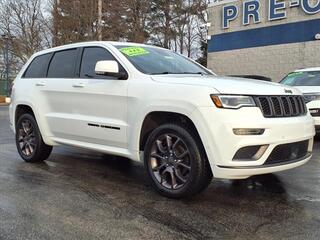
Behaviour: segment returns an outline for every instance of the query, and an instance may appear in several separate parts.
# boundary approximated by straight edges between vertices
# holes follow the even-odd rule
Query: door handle
[[[36,86],[41,87],[42,87],[46,86],[45,82],[38,82],[37,81]]]
[[[85,84],[83,83],[79,83],[71,85],[75,88],[84,88],[85,86]]]

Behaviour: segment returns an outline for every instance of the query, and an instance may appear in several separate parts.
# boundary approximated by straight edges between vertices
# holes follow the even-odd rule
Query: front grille
[[[289,162],[301,159],[307,156],[308,152],[309,140],[298,142],[293,143],[280,145],[275,148],[270,155],[264,165],[269,165],[281,163]]]
[[[305,115],[307,114],[307,109],[304,100],[302,96],[256,96],[255,99],[257,105],[261,110],[264,116],[264,117],[268,118],[285,117],[293,117]]]

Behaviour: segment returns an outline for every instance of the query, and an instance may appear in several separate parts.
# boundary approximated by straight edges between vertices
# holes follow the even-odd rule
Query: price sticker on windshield
[[[289,74],[288,77],[294,77],[302,75],[304,75],[304,73],[302,72],[296,72]]]
[[[140,56],[149,54],[149,52],[145,49],[141,47],[125,47],[127,48],[123,48],[119,49],[122,53],[130,57]]]

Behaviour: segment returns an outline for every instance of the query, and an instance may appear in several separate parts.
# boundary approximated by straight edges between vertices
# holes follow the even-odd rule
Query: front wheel
[[[175,124],[167,124],[156,128],[150,135],[145,146],[144,162],[153,186],[161,194],[170,198],[179,198],[191,196],[201,191],[208,186],[212,179],[212,175],[211,170],[200,144],[199,140],[183,127]]]
[[[20,155],[25,161],[30,163],[39,162],[46,160],[50,155],[52,151],[52,146],[49,146],[44,143],[39,129],[36,121],[33,115],[29,114],[23,114],[18,120],[16,126],[16,144],[18,151]]]

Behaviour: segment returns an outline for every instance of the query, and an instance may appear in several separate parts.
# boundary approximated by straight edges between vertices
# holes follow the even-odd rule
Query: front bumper
[[[255,175],[259,175],[278,172],[298,167],[306,163],[311,159],[312,155],[308,154],[305,158],[299,159],[295,161],[288,163],[281,164],[277,164],[273,166],[267,166],[241,167],[237,168],[217,167],[214,168],[216,173],[215,177],[221,178],[232,179],[245,179],[251,176]]]
[[[314,121],[310,115],[298,117],[282,118],[264,118],[259,108],[252,107],[250,108],[242,108],[237,110],[223,109],[218,109],[214,107],[203,107],[197,109],[193,114],[193,116],[199,124],[197,126],[201,136],[213,173],[216,178],[238,179],[246,178],[255,175],[281,171],[299,166],[310,160],[313,143],[313,138],[315,134]],[[308,153],[298,161],[281,163],[276,165],[264,165],[276,147],[280,145],[299,142],[309,140]],[[256,160],[235,161],[234,158],[239,149],[250,146],[259,146],[267,145],[267,148],[261,157]],[[233,129],[239,128],[250,129],[254,128],[266,130],[262,135],[235,135]]]

